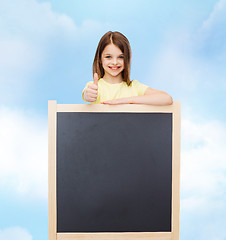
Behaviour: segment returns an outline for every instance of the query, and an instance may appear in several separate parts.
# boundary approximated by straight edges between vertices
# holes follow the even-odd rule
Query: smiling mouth
[[[108,67],[113,70],[117,70],[122,67]]]

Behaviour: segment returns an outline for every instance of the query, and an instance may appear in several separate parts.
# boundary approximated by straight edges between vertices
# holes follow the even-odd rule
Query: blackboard
[[[137,104],[108,105],[102,104],[59,104],[55,101],[48,101],[48,240],[75,240],[79,239],[86,240],[179,240],[180,190],[180,132],[181,124],[180,101],[168,106],[157,106]]]
[[[172,206],[172,113],[137,113],[107,112],[57,112],[57,152],[56,156],[57,164],[57,232],[171,232]]]

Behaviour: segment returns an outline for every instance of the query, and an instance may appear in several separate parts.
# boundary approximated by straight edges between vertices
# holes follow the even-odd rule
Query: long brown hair
[[[121,50],[124,55],[124,69],[122,72],[123,81],[125,81],[129,87],[131,83],[130,78],[131,55],[131,49],[130,44],[128,40],[124,35],[119,32],[115,31],[115,32],[110,31],[105,34],[104,34],[100,40],[98,45],[93,63],[93,74],[98,72],[98,76],[102,78],[104,75],[104,70],[102,66],[101,59],[102,52],[103,52],[106,46],[113,43],[115,45]]]

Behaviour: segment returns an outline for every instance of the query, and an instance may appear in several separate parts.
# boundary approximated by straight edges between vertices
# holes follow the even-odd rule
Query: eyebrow
[[[107,56],[105,55],[112,55],[108,53],[107,53],[103,55]],[[121,56],[125,54],[123,54],[118,55]]]

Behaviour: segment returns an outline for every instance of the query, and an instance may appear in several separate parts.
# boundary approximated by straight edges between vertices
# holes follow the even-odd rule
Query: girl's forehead
[[[103,53],[105,54],[110,53],[108,54],[113,53],[118,54],[122,54],[122,53],[121,49],[112,43],[108,45],[104,48]]]

